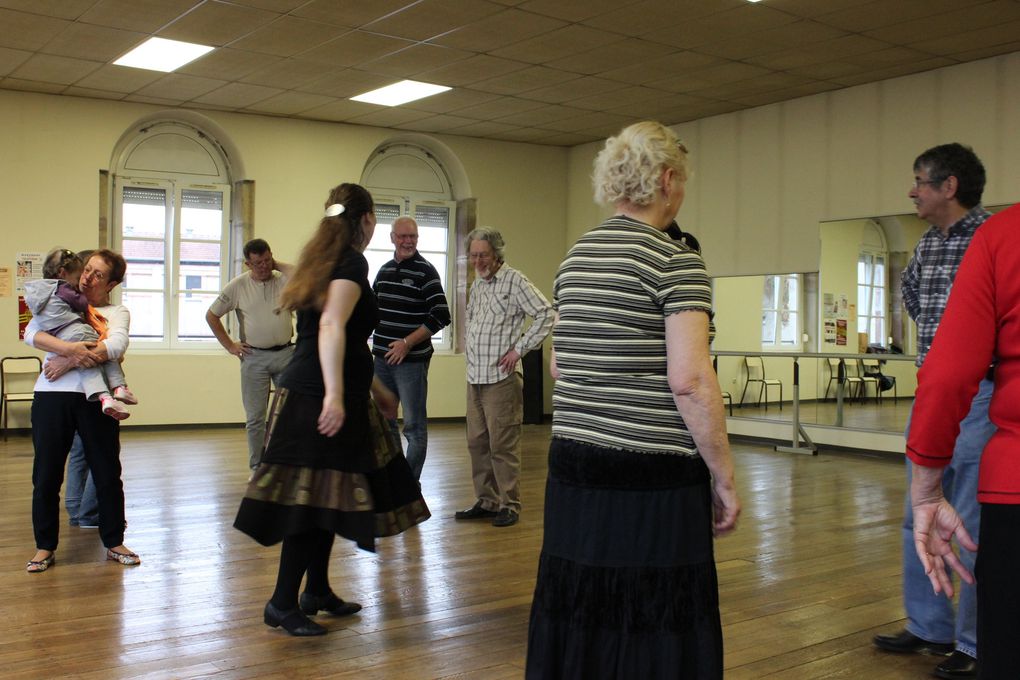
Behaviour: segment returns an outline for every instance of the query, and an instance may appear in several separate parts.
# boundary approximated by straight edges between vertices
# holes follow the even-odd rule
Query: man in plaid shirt
[[[477,501],[470,509],[456,512],[455,519],[492,519],[493,526],[506,527],[517,523],[520,511],[519,479],[520,461],[520,440],[523,411],[522,381],[519,362],[522,355],[538,347],[551,330],[554,318],[552,307],[539,290],[521,273],[505,264],[503,237],[494,229],[484,227],[473,230],[467,237],[469,257],[477,275],[470,291],[466,312],[467,409],[466,414],[467,441],[472,463],[472,474]],[[525,316],[532,317],[532,324],[524,331]]]
[[[909,193],[919,216],[932,225],[921,238],[902,277],[902,297],[908,313],[916,323],[918,339],[917,366],[921,366],[929,350],[946,305],[956,272],[975,231],[991,215],[980,204],[985,182],[985,169],[971,148],[954,143],[937,146],[922,153],[914,163],[914,184]],[[904,630],[894,635],[877,635],[874,644],[885,651],[950,654],[933,672],[940,678],[977,678],[976,592],[973,585],[962,584],[958,610],[954,615],[952,602],[933,593],[914,546],[912,509],[909,496],[911,464],[907,459],[907,500],[902,534],[904,603],[908,620]],[[980,509],[977,499],[978,467],[983,449],[995,430],[987,415],[993,384],[990,372],[974,398],[955,445],[953,462],[946,470],[943,480],[944,495],[956,509],[972,537],[978,541]],[[959,557],[972,573],[976,554],[964,550]]]

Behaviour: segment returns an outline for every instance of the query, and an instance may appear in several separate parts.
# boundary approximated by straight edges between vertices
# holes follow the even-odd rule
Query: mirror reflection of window
[[[764,277],[762,304],[762,321],[761,340],[762,348],[766,350],[795,350],[801,347],[801,330],[802,288],[799,274],[786,274],[784,275],[768,275]]]
[[[857,327],[859,333],[867,333],[868,344],[886,345],[886,306],[887,270],[885,261],[886,257],[884,253],[862,251],[859,256],[858,263],[857,307],[858,311]]]

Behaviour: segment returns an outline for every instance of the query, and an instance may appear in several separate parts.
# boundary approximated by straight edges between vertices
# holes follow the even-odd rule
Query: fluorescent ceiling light
[[[388,106],[395,106],[450,90],[450,87],[409,80],[406,80],[350,98],[355,101],[363,102]]]
[[[166,72],[171,72],[211,51],[214,47],[154,37],[143,43],[114,62],[115,65]]]

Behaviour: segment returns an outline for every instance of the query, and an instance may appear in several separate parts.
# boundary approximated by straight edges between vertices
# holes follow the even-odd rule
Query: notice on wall
[[[18,318],[19,340],[24,340],[25,331],[29,321],[31,320],[32,316],[31,312],[25,300],[24,296],[18,296]]]
[[[12,273],[10,267],[0,267],[0,297],[10,297],[12,294]]]
[[[848,321],[851,311],[848,299],[845,294],[824,293],[822,306],[823,344],[847,345],[847,337]]]
[[[836,319],[836,340],[835,344],[839,346],[847,346],[847,319]]]
[[[24,282],[28,280],[39,279],[43,278],[43,265],[45,254],[38,252],[21,252],[16,255],[16,290],[19,294],[24,292]]]

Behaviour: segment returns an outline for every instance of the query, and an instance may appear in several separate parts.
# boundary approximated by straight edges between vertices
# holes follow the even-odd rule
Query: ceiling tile
[[[0,8],[0,25],[3,29],[0,33],[0,46],[14,49],[37,50],[42,48],[52,39],[68,26],[70,22],[60,19],[21,12]]]
[[[547,137],[540,138],[537,142],[548,145],[570,147],[597,141],[602,141],[602,137],[592,135],[573,133],[561,133],[554,133]]]
[[[953,55],[955,59],[968,61],[973,60],[982,59],[994,56],[1020,51],[1020,40],[1014,42],[988,46],[983,45],[976,47],[972,46],[970,50],[964,52],[960,52]]]
[[[42,54],[36,54],[10,73],[10,77],[25,80],[64,84],[68,85],[74,83],[102,66],[100,62],[96,62]]]
[[[777,27],[797,21],[797,17],[759,4],[749,4],[741,1],[740,6],[685,21],[679,25],[662,23],[641,35],[646,39],[685,49],[718,42],[731,36],[754,33]]]
[[[387,107],[379,110],[345,119],[350,123],[362,125],[368,125],[380,127],[390,127],[429,117],[429,114],[419,111],[412,110],[401,107]]]
[[[513,142],[534,142],[539,139],[549,136],[551,131],[534,128],[524,128],[514,128],[506,131],[493,133],[489,136],[494,139]]]
[[[859,65],[871,70],[893,67],[902,64],[908,67],[915,63],[929,59],[930,55],[905,47],[893,47],[885,49],[845,56],[844,61],[851,64]]]
[[[61,33],[48,42],[42,51],[48,54],[96,61],[111,62],[145,40],[149,36],[143,33],[79,23],[71,23]]]
[[[552,60],[591,50],[603,45],[618,41],[619,35],[577,24],[573,24],[502,48],[489,50],[492,55],[538,64],[543,64]]]
[[[473,119],[450,115],[434,115],[420,120],[408,122],[401,125],[401,129],[434,132],[443,132],[477,122]]]
[[[510,97],[501,97],[456,110],[458,116],[479,120],[487,120],[500,119],[509,115],[533,110],[545,106],[542,102]]]
[[[420,1],[392,14],[365,25],[365,30],[412,40],[426,40],[449,32],[453,26],[458,26],[476,21],[484,17],[504,10],[503,6],[484,0],[420,0]]]
[[[294,59],[286,59],[258,69],[240,79],[243,81],[272,87],[287,88],[299,88],[308,83],[324,77],[330,70],[321,63],[305,61]]]
[[[663,74],[667,73],[677,75],[696,71],[723,63],[726,61],[715,56],[692,51],[682,51],[603,72],[602,77],[617,80],[625,83],[640,84],[651,82],[662,78]]]
[[[500,133],[515,129],[517,127],[508,124],[490,121],[476,121],[467,125],[459,127],[452,131],[452,134],[482,137]]]
[[[632,36],[642,36],[656,33],[663,29],[691,22],[701,17],[713,14],[745,3],[741,0],[720,0],[709,2],[694,0],[642,0],[638,2],[626,4],[613,11],[600,14],[582,21],[586,25]]]
[[[637,1],[635,0],[527,0],[518,6],[521,9],[571,22],[580,22],[619,9]]]
[[[82,13],[94,4],[94,0],[0,0],[0,8],[12,9],[49,17],[53,17],[70,20],[74,20],[80,17]]]
[[[149,85],[138,90],[136,94],[180,101],[189,101],[228,84],[224,81],[177,73],[166,74],[166,75]]]
[[[203,0],[99,0],[92,8],[83,14],[80,20],[84,23],[147,33],[154,33],[192,8],[200,4]]]
[[[353,101],[346,99],[340,99],[333,102],[305,111],[301,117],[321,120],[344,121],[352,117],[379,110],[384,107]]]
[[[308,0],[230,0],[236,4],[248,6],[280,13],[285,13],[295,9],[305,4]]]
[[[109,64],[101,67],[85,77],[77,81],[76,85],[87,88],[125,93],[132,93],[165,76],[162,72],[125,67]]]
[[[590,51],[555,60],[548,63],[549,67],[582,74],[593,75],[616,69],[623,65],[646,61],[677,51],[669,46],[634,38],[628,38]]]
[[[546,123],[541,127],[563,132],[576,132],[597,126],[609,126],[616,130],[633,121],[633,117],[629,116],[605,112],[588,112],[580,116]]]
[[[837,78],[848,76],[865,72],[869,69],[862,66],[854,64],[850,64],[843,61],[831,61],[829,62],[811,64],[789,69],[787,72],[792,74],[823,81],[832,81]]]
[[[484,91],[500,94],[517,94],[568,81],[580,77],[576,74],[540,66],[533,66],[528,68],[474,84],[474,88]]]
[[[5,89],[22,91],[57,94],[63,91],[67,86],[64,84],[25,80],[9,77],[0,80],[0,89]]]
[[[219,46],[225,45],[248,34],[279,16],[275,13],[259,9],[239,6],[218,0],[207,0],[198,7],[175,20],[168,26],[158,31],[160,37],[206,45]]]
[[[316,61],[335,66],[352,66],[364,63],[411,46],[411,41],[366,32],[360,30],[351,32],[297,55],[304,61]]]
[[[350,97],[388,85],[393,83],[392,77],[379,74],[375,74],[355,69],[345,69],[347,70],[332,71],[326,70],[327,75],[304,84],[293,88],[304,92],[334,97]]]
[[[407,7],[416,4],[417,0],[373,0],[369,2],[362,0],[314,0],[290,12],[294,15],[337,25],[359,27]]]
[[[470,52],[428,44],[420,43],[397,52],[391,53],[376,60],[363,64],[361,68],[371,72],[390,75],[396,81],[411,77],[417,79],[417,74],[465,59],[470,56]]]
[[[319,95],[292,91],[288,91],[250,105],[246,108],[254,112],[284,115],[294,115],[332,102],[335,98]]]
[[[499,117],[498,121],[515,125],[530,127],[544,127],[550,123],[584,115],[586,111],[576,108],[558,105],[548,105],[540,108]]]
[[[869,83],[919,72],[930,70],[954,64],[954,60],[942,57],[934,57],[928,59],[899,64],[845,77],[832,78],[832,82],[847,86]]]
[[[598,94],[620,90],[626,87],[626,84],[618,81],[589,76],[579,78],[555,85],[527,92],[527,98],[552,103],[562,103]]]
[[[954,56],[974,50],[977,44],[986,48],[995,46],[1013,44],[1020,36],[1020,21],[1011,21],[984,28],[968,31],[964,31],[937,39],[921,41],[916,43],[910,44],[910,48],[934,55]]]
[[[204,77],[231,81],[238,80],[260,69],[267,68],[280,62],[280,57],[268,54],[245,51],[229,48],[219,48],[192,62],[180,68],[177,72]]]
[[[797,86],[768,92],[758,93],[735,99],[732,101],[747,106],[758,106],[790,100],[840,88],[836,83],[814,81]]]
[[[251,84],[237,83],[230,83],[224,86],[195,99],[196,103],[224,106],[236,109],[248,107],[258,102],[282,93],[280,89]]]
[[[1013,0],[994,0],[992,1],[928,17],[920,18],[877,29],[866,31],[865,35],[881,40],[902,44],[919,42],[959,33],[961,25],[966,25],[972,30],[996,25],[1020,19],[1020,3]]]
[[[33,54],[31,52],[0,47],[0,77],[8,74],[26,61]]]
[[[454,112],[460,109],[496,99],[497,95],[487,92],[483,92],[471,89],[454,89],[434,96],[412,102],[406,105],[409,108],[434,113],[447,113]]]
[[[70,86],[63,90],[62,94],[72,96],[100,99],[115,100],[121,100],[127,95],[122,92],[116,92],[86,88],[74,86]]]
[[[698,53],[737,61],[741,61],[787,49],[788,45],[764,38],[759,34],[730,36],[725,40],[697,46],[694,50]]]
[[[626,86],[621,89],[576,99],[569,101],[570,106],[588,110],[606,110],[626,102],[636,105],[642,104],[656,99],[660,99],[666,95],[662,90],[641,86]]]
[[[462,25],[458,23],[459,28],[449,31],[435,38],[431,42],[438,44],[457,48],[482,52],[492,52],[502,47],[548,33],[565,25],[562,21],[540,15],[513,9],[505,9],[480,20]]]
[[[454,87],[467,85],[484,80],[527,68],[529,64],[493,57],[488,55],[481,54],[441,67],[420,73],[420,80]]]
[[[317,22],[292,16],[283,16],[231,43],[232,48],[271,54],[283,57],[289,57],[336,38],[349,30],[345,27]]]
[[[851,32],[862,32],[892,25],[916,20],[920,17],[916,0],[874,0],[867,2],[856,2],[844,8],[834,8],[815,17],[817,21]],[[956,0],[925,0],[924,16],[937,15],[961,7],[961,3]]]
[[[789,49],[746,59],[750,63],[776,70],[789,70],[813,64],[827,63],[835,59],[840,59],[859,54],[881,51],[892,46],[888,43],[858,35],[850,35],[827,42]]]
[[[767,0],[771,8],[801,17],[815,17],[835,12],[861,4],[861,0],[826,0],[822,2],[815,0]]]
[[[124,97],[124,101],[164,106],[180,106],[180,101],[178,100],[135,94],[130,94]]]

